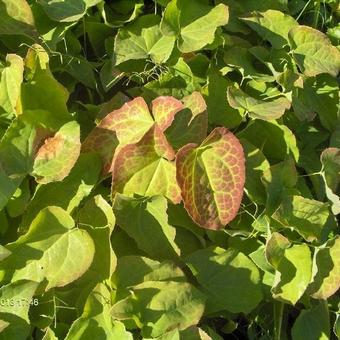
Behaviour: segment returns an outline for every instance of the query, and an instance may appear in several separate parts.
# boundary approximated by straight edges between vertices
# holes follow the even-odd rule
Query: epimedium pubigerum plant
[[[122,0],[112,1],[90,0],[0,0],[0,339],[157,339],[161,340],[222,339],[332,339],[340,335],[339,297],[337,293],[340,285],[339,192],[340,173],[339,52],[339,1],[243,0]]]

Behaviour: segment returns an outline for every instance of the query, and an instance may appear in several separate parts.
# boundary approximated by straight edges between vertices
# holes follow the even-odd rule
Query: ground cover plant
[[[125,340],[140,339],[179,340],[262,339],[335,339],[340,336],[340,248],[339,227],[340,201],[340,119],[339,88],[340,50],[340,5],[338,0],[118,0],[0,0],[0,339],[100,339]]]

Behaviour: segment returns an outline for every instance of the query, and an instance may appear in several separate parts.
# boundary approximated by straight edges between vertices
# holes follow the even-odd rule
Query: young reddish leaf
[[[118,139],[121,144],[130,144],[138,142],[145,134],[151,127],[154,123],[146,103],[142,97],[138,97],[125,104],[119,109],[114,111],[109,114],[99,123],[98,127],[104,129],[115,131]]]
[[[32,173],[38,183],[46,183],[63,180],[67,176],[79,157],[80,151],[80,129],[78,123],[74,121],[64,124],[57,133],[53,137],[47,138],[39,149],[35,157]]]
[[[100,122],[97,127],[94,128],[85,140],[82,146],[82,151],[95,151],[99,153],[102,158],[103,164],[103,174],[107,174],[112,167],[113,157],[118,144],[124,145],[137,142],[141,139],[154,123],[146,103],[142,97],[138,97],[129,102],[125,103],[121,108],[113,111],[104,117]]]
[[[118,139],[115,132],[110,130],[99,128],[101,127],[95,127],[91,132],[85,140],[82,145],[82,152],[87,152],[94,151],[98,153],[101,157],[103,165],[102,170],[102,174],[104,175],[108,174],[111,168],[115,151],[119,143]]]
[[[192,93],[192,94],[185,97],[182,100],[185,107],[190,109],[194,119],[194,117],[203,112],[207,109],[207,106],[205,101],[203,97],[199,92],[196,91]]]
[[[163,195],[175,203],[179,203],[181,200],[180,190],[176,180],[176,170],[174,162],[171,162],[175,156],[174,151],[166,139],[160,128],[155,124],[138,143],[124,146],[118,151],[115,157],[112,172],[113,179],[112,186],[113,195],[117,192],[127,195],[139,194],[144,196]]]
[[[178,112],[184,108],[182,102],[178,100],[173,97],[167,96],[161,96],[152,101],[152,113],[156,122],[162,131],[165,131],[172,123],[177,112]]]
[[[203,142],[198,148],[196,144],[189,144],[180,149],[176,158],[177,176],[177,180],[182,192],[182,196],[186,210],[197,224],[208,229],[219,229],[231,221],[236,215],[239,209],[242,198],[245,179],[245,162],[243,150],[241,144],[235,136],[225,128],[216,128],[212,132]]]

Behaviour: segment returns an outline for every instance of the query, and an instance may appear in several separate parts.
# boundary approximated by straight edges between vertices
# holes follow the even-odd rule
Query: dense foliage
[[[131,340],[136,339],[182,340],[257,339],[331,339],[340,336],[340,298],[336,293],[340,286],[340,114],[339,91],[340,47],[339,0],[63,0],[0,0],[0,339],[91,339]]]

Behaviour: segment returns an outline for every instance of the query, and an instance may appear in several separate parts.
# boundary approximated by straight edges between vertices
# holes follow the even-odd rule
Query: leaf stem
[[[274,340],[281,340],[281,336],[282,322],[283,317],[284,303],[282,302],[275,301],[274,304]]]

